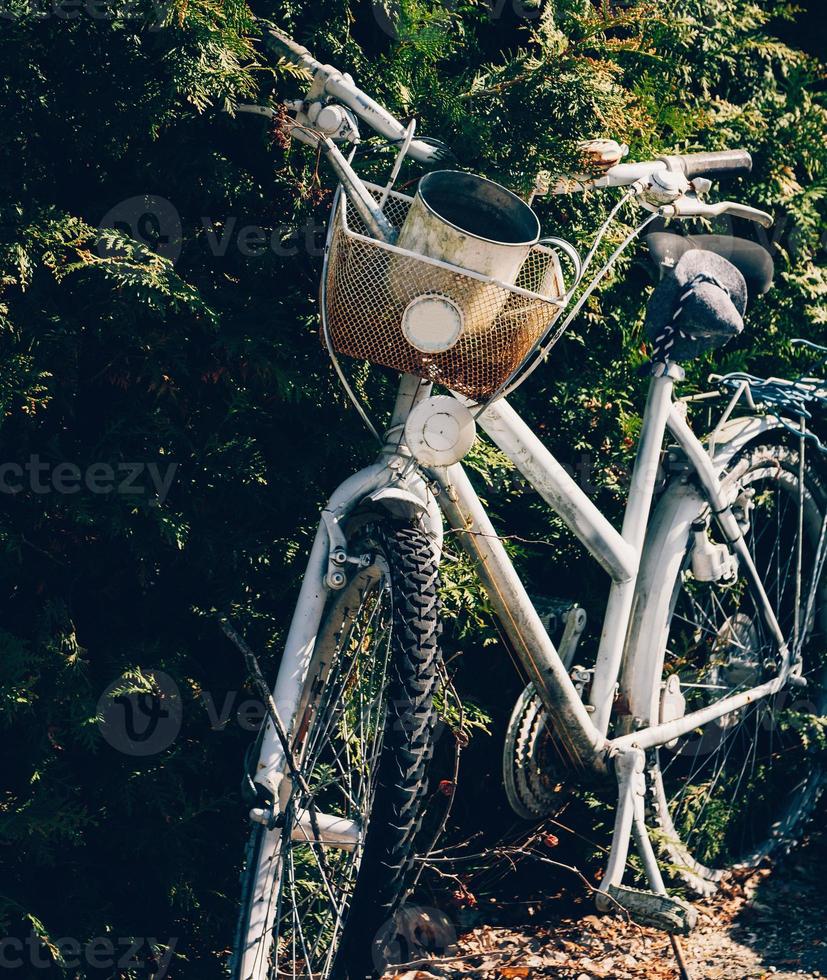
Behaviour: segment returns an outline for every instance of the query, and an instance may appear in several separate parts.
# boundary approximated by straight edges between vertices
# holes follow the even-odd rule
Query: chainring
[[[560,811],[567,798],[549,721],[548,713],[533,684],[528,684],[517,700],[508,725],[503,752],[503,775],[507,799],[514,812],[521,818],[534,821],[552,816]]]

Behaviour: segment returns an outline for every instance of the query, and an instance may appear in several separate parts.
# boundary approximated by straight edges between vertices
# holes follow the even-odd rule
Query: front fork
[[[429,394],[431,385],[411,376],[404,376],[401,381],[395,407],[383,446],[376,462],[345,480],[332,495],[323,510],[308,560],[297,603],[289,629],[273,693],[274,703],[282,729],[292,736],[314,654],[316,640],[325,610],[331,597],[347,583],[347,563],[359,558],[348,554],[345,524],[358,508],[365,506],[383,512],[422,520],[437,552],[442,552],[442,518],[433,495],[411,459],[403,440],[404,422],[412,407]],[[292,789],[290,781],[283,778],[287,768],[287,761],[272,719],[268,718],[264,730],[253,780],[278,807],[285,805]]]

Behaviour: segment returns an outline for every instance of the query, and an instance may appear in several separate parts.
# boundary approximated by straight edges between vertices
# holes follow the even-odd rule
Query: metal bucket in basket
[[[531,249],[540,239],[540,223],[532,209],[519,197],[497,183],[469,173],[448,170],[431,172],[422,178],[396,244],[400,248],[451,264],[513,286]],[[446,297],[433,296],[427,266],[423,266],[422,298],[412,302],[403,327],[411,342],[422,350],[416,336],[421,333],[431,350],[448,349],[464,334],[477,334],[490,329],[503,307],[508,296],[495,284],[469,279],[459,306]],[[456,310],[452,321],[452,312],[447,306],[449,302]],[[441,334],[445,337],[444,346],[438,346]]]
[[[565,288],[556,250],[542,241],[530,248],[513,284],[500,284],[480,273],[375,239],[344,192],[339,193],[331,222],[321,296],[324,337],[336,352],[423,377],[478,401],[488,399],[519,366],[563,310]],[[415,199],[370,183],[367,188],[377,201],[385,199],[384,214],[400,234]],[[485,323],[485,329],[474,330],[473,325]],[[472,331],[462,327],[470,322]]]

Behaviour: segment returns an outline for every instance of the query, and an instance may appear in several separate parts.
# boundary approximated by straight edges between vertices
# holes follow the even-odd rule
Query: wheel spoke
[[[682,738],[675,746],[658,750],[657,780],[668,810],[668,838],[684,842],[686,859],[717,867],[760,852],[782,810],[795,804],[796,793],[805,791],[808,767],[814,764],[798,731],[807,718],[789,714],[796,700],[788,688],[771,698],[741,708]],[[777,673],[778,646],[766,627],[762,603],[742,571],[734,582],[697,582],[688,571],[682,574],[672,609],[664,676],[677,672],[687,704],[687,713],[760,684]],[[797,564],[816,570],[821,532],[827,524],[812,494],[801,494],[797,463],[783,467],[775,458],[790,459],[778,448],[755,451],[756,463],[743,469],[739,491],[753,490],[753,505],[745,534],[747,545],[781,628],[790,643],[797,619],[802,635],[818,620],[798,607],[809,604],[809,597],[796,595]],[[822,703],[825,651],[810,643],[812,661],[804,663],[804,674],[810,678],[807,701]],[[819,595],[824,603],[826,587],[821,585]]]
[[[310,791],[309,797],[296,786],[285,816],[281,861],[285,871],[281,885],[274,876],[270,898],[275,907],[273,934],[274,976],[322,978],[330,974],[363,850],[361,840],[351,851],[301,840],[290,840],[290,830],[296,820],[309,818],[312,807],[330,814],[358,820],[364,828],[369,813],[382,744],[387,663],[391,651],[390,634],[391,601],[387,577],[383,575],[361,599],[338,638],[318,701],[313,708],[301,757],[300,771]]]

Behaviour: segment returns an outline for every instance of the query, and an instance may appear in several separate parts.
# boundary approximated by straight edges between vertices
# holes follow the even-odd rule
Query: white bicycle
[[[505,790],[517,814],[537,821],[553,811],[559,778],[617,780],[618,798],[612,846],[596,902],[677,934],[693,927],[694,908],[666,892],[660,863],[701,893],[711,892],[727,867],[753,864],[794,840],[822,788],[818,719],[825,710],[825,557],[827,481],[808,422],[824,394],[824,382],[724,376],[706,399],[722,398],[723,414],[704,443],[689,430],[686,402],[673,398],[681,361],[726,341],[739,327],[747,297],[770,288],[773,262],[760,246],[734,238],[651,233],[648,245],[664,275],[648,308],[652,375],[622,529],[616,530],[510,406],[506,397],[542,360],[615,260],[656,219],[730,214],[770,225],[770,216],[738,204],[704,202],[712,176],[750,171],[750,157],[742,151],[691,154],[642,163],[621,162],[624,149],[607,140],[585,146],[598,172],[558,184],[556,192],[615,187],[626,189],[582,263],[569,244],[533,233],[528,205],[484,179],[445,170],[427,175],[413,199],[391,190],[403,157],[434,164],[445,155],[440,144],[418,138],[338,71],[276,31],[270,34],[279,52],[305,68],[312,80],[306,96],[290,104],[292,136],[324,153],[340,180],[330,224],[320,302],[324,337],[342,381],[381,446],[377,460],[337,488],[322,514],[249,778],[253,827],[245,865],[242,905],[231,971],[235,980],[293,977],[363,977],[382,969],[406,892],[426,786],[440,676],[439,570],[444,520],[472,559],[509,642],[531,681],[514,709],[504,753]],[[460,462],[474,441],[478,425],[574,533],[612,580],[596,658],[590,666],[574,663],[583,612],[574,604],[562,611],[563,635],[555,645]],[[379,434],[345,379],[338,352],[394,368],[402,375],[390,426]],[[399,149],[388,186],[363,184],[338,146],[359,142],[359,119]],[[584,278],[611,221],[632,198],[647,216],[587,285]],[[479,270],[487,250],[499,244],[521,249],[507,276]],[[634,840],[648,889],[622,883]],[[573,263],[572,285],[563,285],[559,255]],[[447,258],[445,235],[458,235]]]

